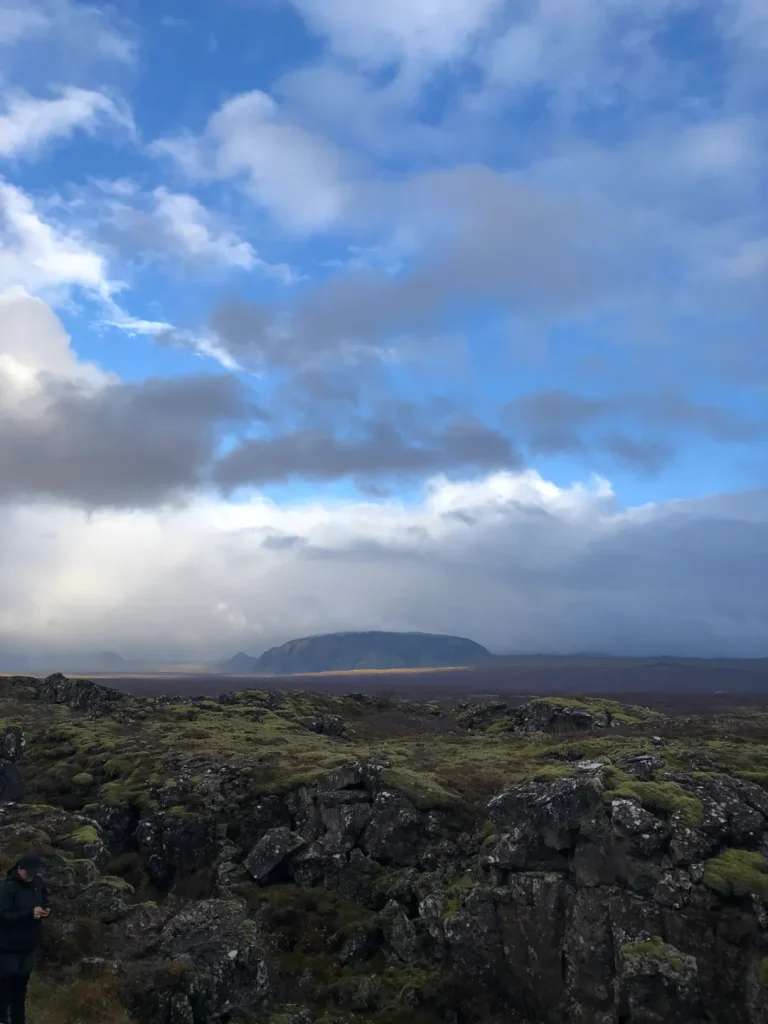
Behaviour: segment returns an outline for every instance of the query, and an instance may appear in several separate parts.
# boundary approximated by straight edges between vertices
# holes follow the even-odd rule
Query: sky
[[[411,629],[468,635],[497,651],[768,656],[768,124],[768,6],[760,0],[395,0],[375,5],[351,0],[125,0],[109,5],[68,0],[0,1],[0,663],[46,652],[118,651],[126,659],[209,661],[305,635],[340,629]]]

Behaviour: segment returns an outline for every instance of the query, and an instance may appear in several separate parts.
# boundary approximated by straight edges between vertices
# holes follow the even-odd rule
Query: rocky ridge
[[[0,688],[0,753],[8,764],[21,765],[29,801],[0,804],[0,860],[7,863],[30,845],[45,853],[57,908],[50,924],[45,972],[70,1008],[60,1022],[195,1024],[216,1020],[258,1024],[445,1023],[455,1024],[642,1024],[768,1020],[768,794],[757,769],[768,764],[766,724],[751,716],[749,738],[730,736],[731,722],[695,736],[696,723],[672,725],[645,709],[559,700],[444,707],[414,704],[399,706],[359,694],[342,700],[241,692],[213,701],[141,701],[86,682],[13,679]],[[399,714],[416,738],[385,742],[377,732]],[[315,770],[284,775],[277,770],[284,760],[300,761],[306,753]],[[330,732],[311,727],[324,717],[342,724]],[[488,777],[467,788],[482,764]],[[214,739],[226,731],[229,741],[213,751]],[[153,750],[155,761],[136,767]]]

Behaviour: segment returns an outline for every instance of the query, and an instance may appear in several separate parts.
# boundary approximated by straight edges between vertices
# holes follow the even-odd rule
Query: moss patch
[[[614,769],[609,774],[607,781],[609,786],[604,795],[607,801],[619,798],[633,798],[639,801],[643,807],[653,812],[659,812],[669,815],[678,813],[686,824],[695,827],[701,823],[703,816],[703,810],[701,802],[698,798],[687,793],[679,784],[672,782],[640,781]]]
[[[100,837],[95,827],[91,825],[84,825],[67,835],[66,840],[70,843],[80,845],[100,844]]]
[[[703,877],[704,884],[713,891],[724,897],[745,897],[754,894],[768,899],[768,862],[764,856],[758,852],[735,849],[729,849],[706,862]]]
[[[638,966],[642,960],[650,959],[667,965],[675,971],[680,972],[686,968],[686,962],[684,956],[677,948],[666,943],[658,935],[648,939],[636,941],[624,944],[621,948],[622,957],[629,966]]]

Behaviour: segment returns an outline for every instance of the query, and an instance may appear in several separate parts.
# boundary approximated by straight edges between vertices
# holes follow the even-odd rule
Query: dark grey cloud
[[[231,377],[203,376],[146,380],[140,383],[117,383],[96,390],[51,378],[46,381],[44,396],[35,410],[0,410],[0,498],[7,499],[53,497],[93,507],[104,506],[144,507],[167,501],[203,484],[224,427],[251,419],[257,412],[240,383]]]
[[[354,436],[340,436],[308,428],[281,435],[246,440],[221,460],[215,468],[215,480],[226,489],[298,477],[319,480],[328,480],[351,477],[364,479],[415,475],[443,470],[507,468],[518,468],[520,460],[509,439],[501,433],[473,419],[457,419],[434,431],[424,427],[404,432],[391,420],[368,421]]]
[[[550,390],[525,395],[509,405],[507,411],[509,418],[517,427],[521,427],[532,450],[543,453],[577,451],[585,447],[579,431],[613,409],[613,402],[586,397],[562,390]]]
[[[671,428],[677,428],[699,432],[715,440],[727,442],[749,442],[768,435],[768,420],[748,419],[720,406],[704,403],[697,403],[678,395],[663,395],[648,399],[635,399],[638,414],[643,415]]]
[[[669,445],[661,441],[634,438],[623,434],[612,434],[600,439],[598,444],[614,457],[626,465],[640,472],[651,474],[659,472],[663,467],[671,461],[674,455],[674,449]]]
[[[685,436],[697,435],[721,443],[748,443],[768,435],[768,420],[750,419],[725,407],[693,401],[677,394],[647,395],[626,394],[608,398],[586,396],[560,388],[523,395],[506,406],[506,418],[533,453],[563,453],[585,451],[602,451],[638,470],[654,473],[673,458],[676,445]],[[606,424],[614,428],[606,431]]]

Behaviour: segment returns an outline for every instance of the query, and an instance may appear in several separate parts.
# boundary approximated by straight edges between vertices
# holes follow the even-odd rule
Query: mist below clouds
[[[424,630],[468,635],[498,652],[568,652],[597,649],[608,653],[755,656],[768,654],[768,588],[761,560],[768,547],[768,491],[619,510],[604,480],[560,488],[531,471],[493,474],[476,481],[431,480],[418,503],[407,505],[390,500],[276,505],[262,498],[240,505],[202,498],[184,508],[88,514],[59,505],[7,506],[0,520],[0,553],[8,582],[0,598],[0,650],[20,652],[117,650],[127,659],[215,661],[240,649],[256,651],[295,636],[344,629]]]

